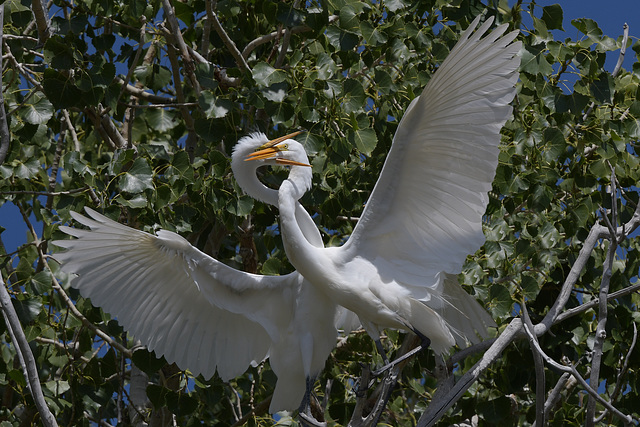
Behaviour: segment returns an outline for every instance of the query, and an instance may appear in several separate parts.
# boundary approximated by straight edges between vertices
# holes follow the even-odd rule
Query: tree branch
[[[216,32],[234,58],[239,69],[243,72],[251,73],[251,70],[245,58],[223,28],[213,8],[213,3],[209,1],[206,2],[207,10],[206,9],[207,19],[213,26]]]
[[[0,76],[0,166],[4,163],[9,151],[11,139],[7,121],[4,98],[3,93],[2,80]],[[4,12],[4,4],[0,8],[0,40],[2,40],[3,34]],[[0,70],[3,70],[2,54],[0,56]],[[3,42],[1,46],[6,46]]]
[[[597,388],[600,381],[600,371],[603,347],[606,337],[606,327],[608,311],[608,296],[610,281],[612,275],[613,263],[617,246],[617,239],[615,225],[617,222],[617,197],[615,172],[612,168],[611,175],[611,221],[609,221],[605,211],[602,216],[606,221],[611,236],[608,250],[603,265],[603,272],[600,286],[599,297],[599,307],[598,320],[592,354],[590,385]],[[591,395],[587,403],[585,424],[587,427],[594,426],[596,406],[596,399]]]
[[[195,61],[190,53],[182,35],[179,24],[172,6],[169,0],[162,0],[163,8],[166,19],[169,25],[170,33],[174,39],[182,58],[185,75],[192,85],[192,86],[198,95],[200,91],[199,83],[194,73],[195,69],[194,65]]]
[[[528,326],[524,325],[525,333],[530,337],[535,348],[548,364],[560,371],[569,373],[580,383],[584,390],[588,392],[590,396],[593,396],[596,400],[607,408],[613,413],[627,423],[631,423],[635,420],[632,416],[624,414],[603,398],[598,394],[597,390],[593,389],[577,371],[574,366],[566,366],[557,362],[550,357],[543,351],[538,342],[536,335],[533,330],[530,330]]]
[[[528,334],[529,341],[533,356],[535,370],[536,386],[536,417],[535,424],[538,426],[545,426],[545,374],[543,360],[540,354],[536,351],[535,344],[532,337]],[[525,301],[521,301],[522,314],[525,324],[530,330],[534,330],[532,322],[529,316]]]
[[[511,344],[522,332],[522,319],[514,318],[503,332],[493,343],[493,344],[476,364],[461,377],[446,395],[436,402],[432,401],[418,421],[417,427],[431,426],[435,424],[453,404],[459,400],[459,399],[480,376],[501,354],[507,346]]]
[[[38,35],[40,44],[44,44],[46,41],[53,33],[49,20],[48,11],[41,0],[32,0],[31,6],[38,32]]]
[[[16,349],[27,385],[29,389],[45,426],[57,426],[55,418],[48,408],[43,395],[35,359],[27,341],[3,279],[0,272],[0,307],[9,333]]]

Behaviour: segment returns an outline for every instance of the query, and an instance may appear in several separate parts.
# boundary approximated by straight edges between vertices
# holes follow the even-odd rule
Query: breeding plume
[[[435,352],[444,353],[457,343],[478,342],[494,321],[455,280],[467,255],[476,251],[484,241],[481,224],[497,163],[501,128],[510,115],[517,77],[519,43],[512,43],[518,32],[504,35],[506,24],[482,38],[491,25],[491,18],[479,27],[479,17],[469,27],[418,98],[413,100],[402,118],[381,174],[350,239],[341,247],[324,248],[316,226],[298,201],[313,182],[304,147],[289,136],[270,141],[259,133],[241,139],[233,154],[232,166],[238,183],[254,198],[279,206],[282,236],[287,255],[297,271],[283,277],[261,276],[237,271],[204,254],[175,233],[162,230],[156,236],[126,227],[87,208],[90,219],[74,213],[73,218],[90,229],[60,228],[77,239],[55,242],[68,251],[56,255],[65,271],[79,275],[72,283],[84,296],[116,317],[124,327],[155,352],[181,367],[210,378],[216,369],[224,380],[241,374],[250,365],[268,357],[278,380],[270,410],[295,409],[305,393],[305,382],[318,374],[335,343],[338,326],[351,323],[349,313],[355,313],[363,327],[377,340],[383,328],[410,330],[429,339]],[[277,191],[266,187],[256,177],[257,166],[290,166],[290,174]]]

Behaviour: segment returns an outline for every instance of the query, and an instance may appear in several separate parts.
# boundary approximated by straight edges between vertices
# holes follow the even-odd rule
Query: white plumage
[[[305,378],[317,375],[335,343],[339,321],[354,324],[348,310],[357,314],[363,326],[375,339],[384,327],[410,329],[429,337],[436,352],[443,353],[456,343],[477,342],[494,322],[478,303],[461,288],[456,278],[467,255],[476,251],[484,241],[481,224],[497,163],[499,131],[511,113],[510,103],[515,93],[520,43],[512,43],[518,33],[514,32],[502,37],[507,25],[501,26],[483,38],[493,20],[486,21],[475,33],[479,18],[472,23],[421,94],[410,105],[399,126],[381,174],[354,232],[342,248],[324,248],[315,224],[297,201],[311,185],[311,168],[295,165],[277,192],[263,186],[254,174],[260,164],[278,165],[292,161],[308,163],[303,147],[292,139],[267,144],[265,135],[257,134],[242,139],[234,152],[232,165],[238,182],[250,195],[280,207],[283,240],[288,257],[298,271],[282,277],[262,276],[239,272],[206,255],[173,232],[161,231],[155,236],[123,226],[87,208],[90,219],[73,212],[73,219],[91,229],[60,228],[77,239],[54,242],[68,251],[56,255],[65,271],[79,275],[72,284],[96,305],[115,316],[123,327],[167,360],[209,378],[216,370],[224,380],[240,375],[249,365],[269,357],[278,381],[270,410],[295,409],[305,393]],[[251,162],[242,161],[262,145],[267,153]]]

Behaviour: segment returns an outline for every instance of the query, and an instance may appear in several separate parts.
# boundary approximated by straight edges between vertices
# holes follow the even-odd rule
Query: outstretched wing
[[[512,32],[502,37],[507,25],[500,26],[482,39],[492,23],[490,19],[473,32],[479,21],[478,17],[462,35],[460,40],[429,82],[420,97],[412,103],[401,121],[379,179],[359,221],[349,240],[342,248],[349,257],[365,257],[380,269],[387,268],[420,299],[427,302],[443,290],[438,276],[439,272],[458,273],[467,255],[475,252],[484,242],[481,220],[488,203],[487,193],[491,188],[498,160],[500,130],[510,115],[518,74],[520,42],[512,43],[518,32]]]
[[[78,274],[72,283],[86,297],[116,318],[122,326],[158,354],[164,355],[167,360],[209,378],[217,371],[224,380],[241,375],[250,364],[262,361],[268,355],[271,343],[281,341],[283,333],[290,327],[295,312],[296,296],[302,283],[297,272],[286,276],[258,276],[234,270],[194,248],[183,237],[168,231],[161,231],[156,236],[119,224],[92,210],[87,208],[90,219],[72,212],[73,219],[91,229],[85,230],[62,226],[61,230],[77,239],[55,241],[55,245],[68,250],[54,255],[65,272]]]

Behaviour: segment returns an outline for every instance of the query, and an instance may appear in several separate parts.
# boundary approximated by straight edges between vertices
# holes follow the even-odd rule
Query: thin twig
[[[626,47],[628,39],[629,27],[626,22],[623,26],[623,38],[619,55],[616,65],[611,75],[612,77],[616,77],[620,71],[626,52]],[[582,121],[585,121],[588,116],[592,112],[596,102],[592,102],[589,107],[587,111],[582,115]]]
[[[80,188],[66,191],[52,192],[26,191],[27,190],[5,191],[0,192],[0,195],[24,195],[49,196],[53,196],[68,195],[82,192],[86,191],[90,189],[89,187],[84,187]]]
[[[533,356],[536,382],[536,417],[535,424],[538,426],[545,426],[545,371],[542,357],[536,350],[532,337],[528,333],[529,342]],[[529,316],[525,301],[521,301],[522,315],[525,325],[530,330],[534,330],[532,322]]]
[[[50,267],[46,261],[45,256],[40,246],[41,240],[35,231],[26,213],[22,207],[18,206],[19,207],[24,220],[31,234],[37,250],[39,258],[39,261],[50,274],[53,289],[57,291],[59,295],[63,300],[73,315],[80,320],[83,324],[94,332],[98,336],[110,345],[123,353],[128,357],[131,357],[132,351],[115,340],[92,323],[79,311],[59,283]]]
[[[31,4],[31,9],[33,13],[38,32],[38,35],[40,44],[44,44],[49,37],[53,34],[52,27],[51,29],[47,8],[43,4],[42,0],[33,0]]]
[[[588,392],[590,396],[594,396],[596,400],[607,408],[613,413],[627,423],[630,423],[634,421],[634,416],[624,414],[616,408],[609,402],[600,396],[596,390],[592,388],[578,372],[575,367],[571,365],[569,366],[563,365],[555,361],[542,350],[537,340],[536,334],[525,325],[524,326],[525,333],[532,338],[533,343],[536,349],[544,359],[546,363],[558,370],[569,373],[580,383],[584,390]]]
[[[603,215],[610,233],[610,241],[608,250],[603,265],[603,271],[599,293],[599,307],[598,318],[592,354],[590,384],[596,387],[600,382],[600,372],[603,348],[606,337],[606,327],[608,311],[608,294],[617,244],[616,230],[615,226],[617,223],[617,196],[615,175],[615,171],[612,167],[611,174],[611,220],[609,221],[605,211]],[[585,425],[589,427],[595,425],[596,400],[591,394],[587,404]]]
[[[53,426],[57,426],[55,418],[48,408],[43,395],[35,359],[24,334],[10,296],[6,288],[0,272],[0,307],[8,330],[10,334],[20,361],[25,379],[43,423],[46,427]]]
[[[206,11],[207,15],[207,20],[211,22],[216,32],[223,42],[235,60],[237,65],[241,71],[251,73],[251,70],[245,58],[223,28],[213,8],[214,7],[213,3],[208,1],[206,4],[208,6]]]
[[[62,112],[70,134],[73,142],[75,151],[80,151],[81,146],[80,145],[75,128],[72,123],[68,112],[66,109],[62,109]]]
[[[11,139],[7,121],[5,108],[4,105],[4,100],[2,84],[2,80],[0,76],[0,166],[4,163],[9,151]],[[0,9],[0,40],[2,39],[4,18],[4,4]],[[2,58],[0,56],[0,70],[3,70]],[[4,42],[1,46],[5,46]]]

